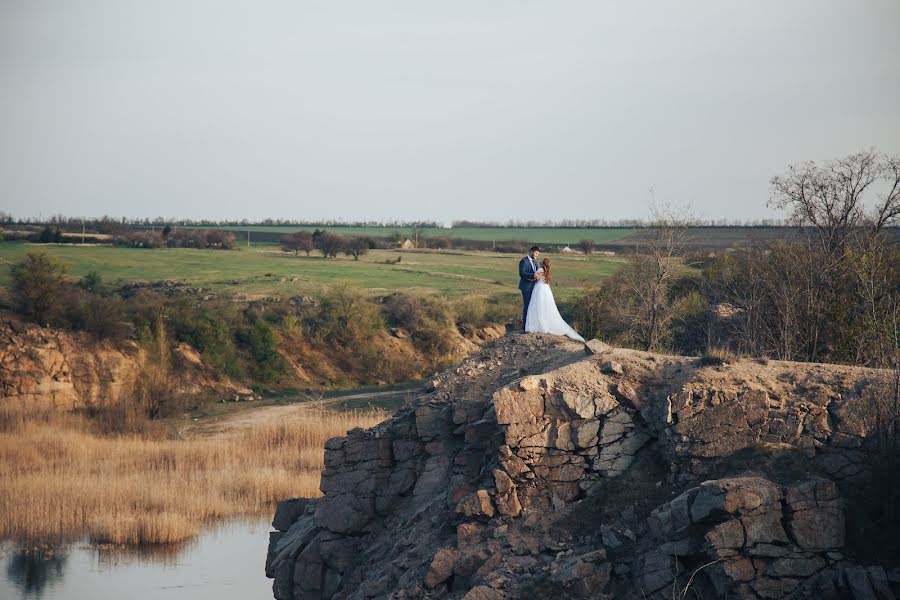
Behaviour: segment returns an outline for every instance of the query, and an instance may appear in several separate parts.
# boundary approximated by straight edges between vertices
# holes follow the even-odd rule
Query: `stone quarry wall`
[[[866,493],[873,446],[873,408],[881,373],[861,368],[743,360],[731,365],[702,366],[698,360],[609,348],[594,340],[585,347],[550,336],[512,334],[428,383],[417,398],[384,423],[368,431],[356,430],[326,443],[321,499],[282,502],[276,515],[266,568],[278,600],[333,598],[681,598],[892,598],[900,572],[856,564],[845,549],[845,495]]]
[[[61,410],[68,410],[87,407],[117,396],[122,387],[136,374],[138,349],[135,343],[98,343],[85,334],[74,334],[48,328],[42,328],[10,318],[0,320],[0,403],[13,403],[25,405],[50,405]]]
[[[127,340],[113,342],[96,340],[84,332],[72,332],[25,323],[14,317],[0,314],[0,405],[27,408],[34,406],[48,406],[60,410],[84,409],[116,401],[142,370],[141,350],[136,342]],[[187,396],[212,389],[222,397],[232,398],[238,391],[245,397],[253,393],[239,388],[232,382],[218,377],[203,365],[201,358],[188,344],[179,344],[173,351],[172,389]]]

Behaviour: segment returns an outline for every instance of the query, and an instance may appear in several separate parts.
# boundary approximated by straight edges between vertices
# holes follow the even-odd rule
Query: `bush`
[[[716,346],[712,346],[707,348],[703,355],[700,357],[699,364],[702,366],[718,366],[727,364],[735,361],[737,357],[733,352],[726,348]]]
[[[226,249],[233,249],[235,244],[235,237],[232,233],[220,230],[209,230],[204,233],[205,248]]]
[[[275,347],[276,339],[272,328],[265,320],[256,320],[250,326],[239,329],[236,336],[239,343],[248,350],[253,360],[250,364],[251,375],[258,381],[267,383],[272,382],[283,376],[287,369],[287,364],[285,360]]]
[[[63,235],[61,230],[58,226],[54,229],[48,225],[44,227],[38,235],[37,241],[41,243],[61,243],[63,240]]]
[[[128,334],[128,328],[125,320],[126,316],[125,305],[121,298],[114,296],[105,296],[97,294],[90,294],[85,308],[83,329],[98,339],[122,339]]]
[[[457,301],[454,305],[455,320],[458,325],[474,328],[484,327],[488,323],[487,314],[487,304],[484,298],[475,296],[466,296]]]
[[[214,311],[189,306],[184,301],[171,309],[171,325],[177,340],[189,344],[202,353],[204,358],[215,368],[221,370],[230,377],[242,377],[244,373],[233,338],[233,328],[223,317],[224,311]]]
[[[492,296],[486,302],[486,310],[485,317],[488,322],[492,323],[505,324],[510,323],[521,317],[521,297],[517,294],[514,295]]]
[[[126,304],[128,317],[135,327],[138,339],[144,339],[154,332],[155,327],[162,322],[168,310],[166,297],[158,292],[147,290],[140,290],[133,296],[129,298]]]
[[[81,278],[79,282],[79,286],[86,291],[93,293],[100,292],[102,285],[102,276],[95,270],[91,270],[88,274]]]
[[[58,318],[60,310],[59,298],[66,285],[64,278],[65,267],[42,250],[28,253],[23,261],[12,267],[12,286],[13,296],[17,311],[25,317],[40,324],[48,324]]]
[[[117,235],[114,239],[116,244],[140,248],[159,248],[163,246],[165,241],[161,232],[149,230],[133,230]]]
[[[407,330],[416,346],[430,356],[440,356],[448,354],[452,349],[454,322],[451,306],[443,297],[431,295],[394,294],[385,301],[385,309],[388,321],[393,325]]]
[[[607,306],[608,292],[606,287],[585,287],[580,296],[573,302],[573,318],[572,325],[585,339],[589,339],[605,337],[609,333],[605,326],[607,322]]]
[[[128,235],[139,241],[144,239],[149,233],[153,242],[149,247],[159,247],[164,244],[172,248],[188,248],[233,249],[235,245],[235,237],[233,233],[221,230],[213,229],[208,230],[187,228],[180,229],[173,231],[170,227],[168,234],[164,228],[162,232],[136,231]]]
[[[385,325],[377,306],[359,290],[340,284],[323,293],[318,312],[309,318],[309,325],[318,340],[334,344],[358,346],[370,340]]]

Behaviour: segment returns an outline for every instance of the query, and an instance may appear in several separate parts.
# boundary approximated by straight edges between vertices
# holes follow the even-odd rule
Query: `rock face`
[[[77,335],[38,327],[11,318],[0,321],[0,403],[14,402],[29,406],[35,404],[49,404],[63,410],[92,406],[104,399],[115,396],[136,372],[138,348],[134,343],[113,344],[96,342],[84,334]]]
[[[834,598],[893,598],[895,571],[855,563],[845,538],[845,498],[866,493],[873,447],[869,406],[881,373],[860,368],[743,361],[722,367],[700,367],[697,360],[616,349],[594,342],[586,347],[551,336],[511,334],[428,382],[415,399],[380,426],[327,441],[320,499],[282,503],[276,515],[266,568],[278,600],[333,598]]]
[[[0,314],[0,405],[12,404],[25,408],[41,405],[64,411],[92,407],[116,399],[140,372],[142,365],[140,347],[133,341],[97,341],[84,332],[71,332],[24,323],[12,316]],[[232,397],[236,392],[234,384],[225,379],[218,378],[203,365],[199,354],[186,344],[179,344],[173,351],[172,388],[186,395],[195,394],[205,389],[217,391],[222,397]]]

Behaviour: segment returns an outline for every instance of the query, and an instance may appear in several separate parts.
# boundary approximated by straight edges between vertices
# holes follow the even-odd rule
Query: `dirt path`
[[[327,398],[311,396],[306,396],[306,400],[300,400],[286,404],[273,405],[250,408],[229,414],[216,417],[211,417],[195,423],[190,423],[179,429],[179,437],[194,438],[200,437],[209,438],[223,437],[240,430],[260,425],[279,421],[290,415],[296,414],[300,411],[315,410],[329,407],[350,400],[366,400],[398,395],[398,390],[389,391],[349,393]]]

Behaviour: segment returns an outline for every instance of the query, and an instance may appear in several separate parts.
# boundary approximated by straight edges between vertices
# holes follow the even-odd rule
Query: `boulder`
[[[611,351],[612,347],[598,339],[594,338],[585,342],[584,347],[585,353],[591,355],[600,355]]]
[[[434,556],[423,582],[426,588],[431,589],[444,582],[453,574],[453,569],[454,565],[459,558],[459,553],[456,549],[445,547],[437,551]]]
[[[495,510],[489,493],[486,490],[480,489],[466,497],[457,504],[456,511],[461,514],[471,517],[482,517],[489,518],[495,515]]]

